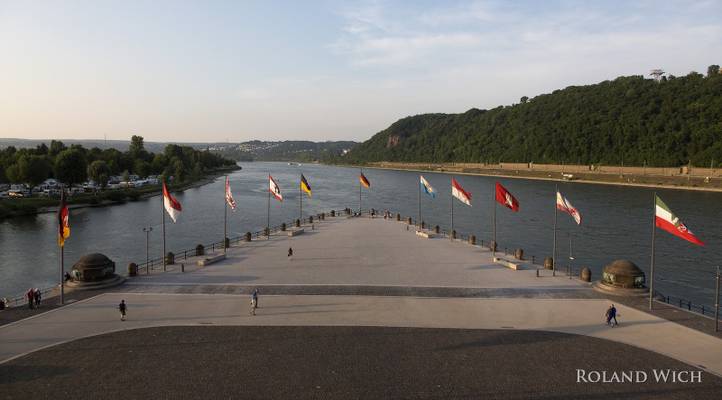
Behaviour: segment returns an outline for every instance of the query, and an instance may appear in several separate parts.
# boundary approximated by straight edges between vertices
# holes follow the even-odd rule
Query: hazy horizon
[[[364,1],[352,5],[335,1],[242,3],[229,1],[190,2],[160,1],[113,2],[86,1],[0,2],[0,137],[26,139],[127,140],[135,133],[149,142],[239,142],[254,140],[364,141],[402,117],[426,113],[456,113],[517,103],[522,96],[532,97],[572,85],[592,84],[624,75],[646,75],[656,67],[678,76],[694,71],[704,73],[709,64],[719,64],[722,47],[722,1],[621,2],[586,3],[561,1],[545,2],[524,1],[512,3],[500,1],[406,2]]]

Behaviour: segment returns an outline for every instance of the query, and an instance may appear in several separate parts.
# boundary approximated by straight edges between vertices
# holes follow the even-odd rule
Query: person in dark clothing
[[[124,300],[121,300],[121,302],[118,307],[121,317],[121,321],[125,321],[126,318],[127,306]]]
[[[293,255],[293,249],[290,247],[289,246],[288,253],[288,257],[292,257]]]
[[[610,309],[610,321],[613,320],[614,322],[612,326],[614,326],[618,325],[617,316],[617,310],[613,303]]]
[[[31,287],[26,294],[26,297],[28,301],[28,305],[30,309],[34,309],[34,291]]]
[[[40,307],[42,295],[40,290],[37,287],[34,291],[33,295],[35,304],[35,307],[38,308]]]
[[[256,289],[255,288],[251,295],[251,307],[250,314],[255,316],[256,310],[258,307],[258,290]]]
[[[65,282],[67,282],[71,280],[72,278],[69,272],[66,271],[64,277]]]

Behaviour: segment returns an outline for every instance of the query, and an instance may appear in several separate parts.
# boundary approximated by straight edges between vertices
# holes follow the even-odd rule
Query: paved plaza
[[[722,391],[722,340],[618,303],[621,324],[614,328],[604,325],[603,316],[610,302],[580,280],[549,276],[538,278],[533,269],[515,271],[491,263],[491,253],[480,247],[444,239],[422,239],[399,222],[375,218],[334,218],[315,225],[314,229],[293,238],[279,235],[230,248],[227,260],[205,267],[194,267],[194,259],[183,260],[186,273],[173,265],[168,272],[131,278],[126,284],[99,295],[0,327],[0,366],[13,377],[13,366],[29,366],[56,350],[68,357],[81,357],[82,350],[74,341],[120,331],[140,347],[128,344],[125,351],[142,352],[149,332],[176,327],[234,328],[239,333],[255,327],[323,329],[355,326],[382,329],[455,329],[497,332],[522,332],[507,344],[519,351],[528,351],[527,345],[543,347],[565,336],[588,338],[569,340],[571,354],[599,354],[600,347],[617,353],[620,363],[631,349],[645,355],[647,369],[686,365],[688,369],[703,371],[708,383]],[[555,370],[554,374],[573,374],[574,357],[562,362],[550,356],[548,363],[530,358],[537,368]],[[261,290],[260,306],[255,317],[249,314],[249,293],[254,287]],[[587,356],[577,368],[602,369],[609,365]],[[120,322],[116,307],[122,298],[128,303],[128,321]],[[526,382],[524,376],[506,377],[509,388]],[[294,247],[294,257],[287,257],[288,247]],[[258,344],[272,351],[272,342]],[[685,388],[678,397],[692,396]],[[546,336],[538,331],[560,334]],[[493,362],[504,363],[504,356]]]

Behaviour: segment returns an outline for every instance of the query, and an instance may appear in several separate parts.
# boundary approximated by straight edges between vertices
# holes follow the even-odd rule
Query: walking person
[[[27,297],[29,309],[34,309],[34,292],[33,288],[30,288],[26,294],[26,299]]]
[[[606,320],[606,324],[609,325],[611,324],[611,318],[612,320],[611,313],[612,307],[610,306],[606,311],[605,316]]]
[[[258,292],[255,288],[251,295],[251,307],[250,314],[255,316],[256,314],[256,309],[258,306]]]
[[[293,256],[293,249],[290,247],[289,246],[288,252],[288,256],[289,258]]]
[[[118,307],[121,317],[121,321],[125,321],[126,319],[127,306],[124,300],[121,300],[121,302]]]
[[[35,307],[38,308],[40,307],[42,294],[39,288],[35,288],[33,295],[34,297]]]
[[[610,308],[610,321],[613,320],[613,324],[612,325],[613,327],[618,325],[617,316],[617,311],[616,307],[612,304],[612,305]]]

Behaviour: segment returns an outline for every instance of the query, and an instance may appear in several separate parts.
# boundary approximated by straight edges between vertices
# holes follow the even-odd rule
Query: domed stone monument
[[[642,295],[648,291],[645,285],[646,281],[644,272],[639,267],[629,260],[616,260],[603,268],[601,281],[597,282],[594,287],[602,291],[617,295]]]
[[[116,285],[122,283],[124,279],[115,273],[115,263],[105,255],[98,253],[93,253],[82,256],[73,266],[70,274],[72,279],[68,281],[67,286],[79,289],[90,289],[103,288]]]

